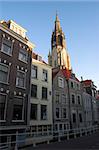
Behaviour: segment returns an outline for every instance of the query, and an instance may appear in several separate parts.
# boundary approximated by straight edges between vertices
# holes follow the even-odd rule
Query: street
[[[81,137],[79,137],[75,139],[65,140],[60,142],[56,142],[48,144],[42,144],[38,145],[35,147],[28,147],[21,150],[42,150],[40,149],[45,150],[57,150],[55,149],[62,150],[70,150],[74,149],[77,150],[75,149],[81,150],[86,149],[86,150],[90,149],[89,150],[93,149],[95,150],[99,150],[99,132],[95,133],[94,134]]]

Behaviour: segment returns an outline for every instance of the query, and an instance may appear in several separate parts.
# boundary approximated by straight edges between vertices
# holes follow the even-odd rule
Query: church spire
[[[59,31],[61,29],[60,25],[60,21],[57,13],[56,11],[56,15],[55,24],[55,31]]]
[[[49,61],[48,61],[51,66],[53,67],[64,66],[69,70],[71,70],[70,58],[67,51],[67,47],[64,33],[62,30],[61,25],[60,27],[60,22],[57,12],[56,14],[55,23],[55,27],[53,33],[52,31],[51,46],[51,53],[49,53],[48,58]]]
[[[56,22],[59,22],[59,19],[57,11],[56,12]]]

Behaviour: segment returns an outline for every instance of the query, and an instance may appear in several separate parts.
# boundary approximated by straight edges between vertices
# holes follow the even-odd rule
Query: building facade
[[[92,109],[92,102],[91,95],[90,95],[84,91],[83,91],[82,95],[83,99],[83,102],[84,106],[83,104],[84,108],[84,113],[85,117],[84,115],[85,119],[84,117],[84,123],[86,127],[92,126],[93,122],[93,118],[92,114],[93,116]]]
[[[33,53],[32,61],[31,76],[31,91],[30,106],[30,126],[32,133],[33,131],[38,132],[42,132],[52,130],[52,68],[42,60],[41,56],[37,55],[38,54]]]
[[[70,117],[71,123],[70,121],[71,128],[79,128],[84,126],[84,114],[83,105],[82,94],[81,85],[80,81],[76,78],[75,74],[71,72],[70,76],[68,80],[68,87],[69,93],[70,109]]]
[[[70,121],[69,112],[70,114],[69,110],[70,112],[69,104],[68,89],[67,81],[66,78],[67,78],[65,72],[66,70],[65,69],[53,68],[52,75],[53,73],[53,81],[52,79],[53,85],[52,83],[53,87],[52,85],[53,97],[52,96],[53,101],[52,105],[53,111],[53,122],[54,130],[62,131],[65,130],[70,129]]]
[[[1,134],[14,133],[16,133],[16,131],[21,132],[24,130],[29,123],[28,120],[28,116],[29,108],[28,108],[30,92],[30,78],[31,70],[32,52],[32,48],[34,48],[34,44],[31,43],[26,37],[26,30],[14,22],[14,21],[11,20],[7,22],[3,21],[0,22],[0,130]],[[2,139],[3,142],[3,136],[1,139]]]
[[[79,82],[78,80],[72,72],[71,66],[70,59],[69,55],[67,51],[67,47],[65,39],[65,36],[60,25],[60,23],[57,13],[56,15],[55,26],[54,30],[52,34],[51,43],[51,52],[49,52],[48,59],[49,64],[53,67],[53,74],[55,70],[59,70],[58,71],[57,75],[53,78],[53,111],[54,121],[53,119],[54,124],[60,124],[60,129],[62,125],[62,123],[63,121],[63,124],[67,124],[68,128],[78,128],[84,126],[84,120],[83,105],[80,80]],[[63,119],[62,113],[64,113],[62,109],[63,105],[62,101],[64,101],[64,97],[66,98],[66,104],[64,104],[65,109],[63,110],[66,112],[67,118]],[[61,89],[58,85],[58,80],[60,79],[64,86]],[[59,98],[59,104],[56,103],[57,100],[54,100],[58,97],[56,93],[59,93],[60,97]],[[57,113],[61,116],[61,117],[57,119],[55,118]],[[63,69],[63,74],[62,72]],[[64,129],[63,126],[62,128]],[[62,96],[63,94],[64,96]],[[58,128],[59,130],[59,127]]]
[[[82,80],[81,82],[83,90],[88,94],[89,94],[91,100],[91,104],[92,118],[92,125],[97,124],[98,120],[98,116],[97,107],[96,92],[96,87],[93,82],[92,80]]]

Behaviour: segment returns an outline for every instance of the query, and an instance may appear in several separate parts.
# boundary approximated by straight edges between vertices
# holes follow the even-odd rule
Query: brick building
[[[16,131],[21,132],[25,130],[29,122],[28,123],[28,118],[29,106],[28,108],[30,93],[30,81],[32,54],[32,48],[34,48],[34,44],[33,44],[27,39],[26,34],[26,30],[14,22],[14,21],[11,20],[7,22],[3,21],[0,21],[0,132],[1,134],[8,133],[16,133]],[[2,139],[1,137],[2,141],[3,143],[3,137]],[[11,136],[10,139],[11,141]]]

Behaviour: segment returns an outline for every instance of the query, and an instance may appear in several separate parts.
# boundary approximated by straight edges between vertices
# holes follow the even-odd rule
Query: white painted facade
[[[35,119],[30,119],[30,126],[32,127],[36,126],[35,127],[39,128],[39,125],[42,131],[45,125],[47,129],[48,126],[50,126],[51,128],[52,124],[52,68],[47,64],[41,61],[34,59],[32,59],[32,68],[33,70],[33,66],[36,66],[37,68],[37,78],[32,77],[34,76],[34,74],[32,70],[31,72],[31,84],[36,85],[37,87],[37,96],[35,97],[31,97],[30,100],[30,104],[36,104],[37,106],[37,118]],[[47,116],[43,119],[41,119],[41,105],[45,105],[47,109],[47,113],[46,111]],[[48,88],[47,89],[47,97],[46,99],[42,99],[42,87]],[[47,81],[44,81],[44,77],[43,70],[46,70],[47,72]],[[39,130],[38,128],[37,130]]]
[[[85,120],[85,126],[91,126],[93,121],[92,118],[92,101],[91,97],[88,93],[84,92],[83,93],[83,102],[84,106]]]

